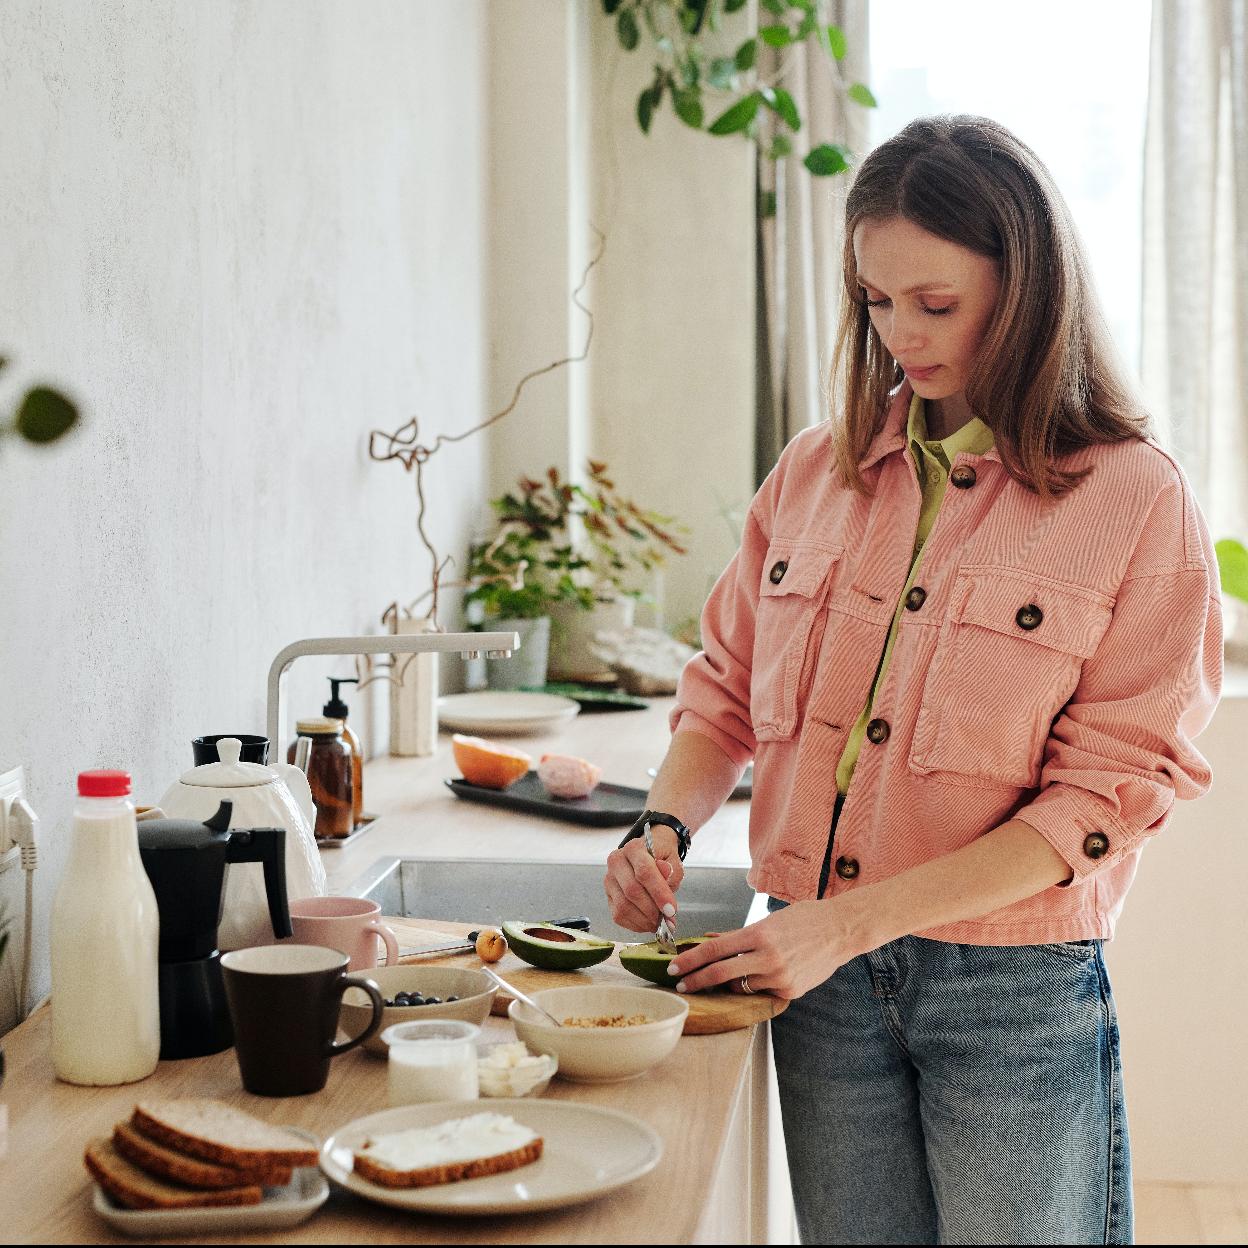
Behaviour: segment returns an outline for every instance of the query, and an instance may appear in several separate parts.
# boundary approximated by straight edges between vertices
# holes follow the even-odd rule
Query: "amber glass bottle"
[[[360,741],[347,722],[349,709],[339,693],[339,687],[346,683],[358,684],[358,678],[328,678],[331,685],[331,698],[323,707],[323,715],[341,720],[343,724],[343,736],[352,749],[353,785],[353,827],[358,827],[363,821],[363,761]]]
[[[341,720],[328,717],[315,717],[297,721],[298,736],[310,738],[311,745],[307,765],[307,776],[316,812],[315,834],[317,838],[344,838],[353,831],[353,750],[342,734],[343,724]],[[297,745],[293,741],[288,750],[288,761],[294,763]]]

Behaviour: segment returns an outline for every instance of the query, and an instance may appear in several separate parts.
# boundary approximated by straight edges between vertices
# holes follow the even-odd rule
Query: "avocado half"
[[[712,933],[699,936],[680,938],[677,943],[677,954],[670,954],[662,950],[657,941],[640,944],[623,946],[620,951],[620,962],[627,970],[645,980],[661,987],[675,987],[675,982],[668,972],[668,965],[674,957],[711,938]]]
[[[609,958],[615,947],[614,942],[595,937],[582,931],[540,922],[511,921],[503,923],[502,928],[512,952],[531,965],[544,969],[560,971],[572,971],[592,966]]]

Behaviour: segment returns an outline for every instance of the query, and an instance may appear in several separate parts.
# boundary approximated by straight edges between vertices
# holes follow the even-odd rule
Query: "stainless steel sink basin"
[[[507,920],[548,920],[579,916],[590,917],[593,933],[619,941],[645,940],[646,936],[617,927],[611,919],[603,887],[603,867],[599,864],[512,860],[389,857],[380,859],[347,888],[348,894],[377,901],[384,915],[498,925]],[[765,914],[765,897],[753,891],[742,867],[688,866],[679,894],[679,932],[690,935],[737,928]]]

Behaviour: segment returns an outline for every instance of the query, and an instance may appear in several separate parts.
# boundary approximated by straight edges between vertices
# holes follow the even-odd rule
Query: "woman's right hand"
[[[651,830],[656,858],[649,857],[643,837],[636,837],[608,855],[604,887],[614,921],[623,928],[639,932],[655,932],[662,912],[668,919],[676,916],[676,893],[683,877],[683,865],[679,859],[677,834],[665,825],[655,824]]]

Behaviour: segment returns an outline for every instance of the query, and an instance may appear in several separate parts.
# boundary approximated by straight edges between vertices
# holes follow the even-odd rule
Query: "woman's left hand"
[[[718,935],[680,954],[670,965],[678,976],[677,991],[695,992],[725,984],[744,992],[739,982],[748,975],[750,990],[786,999],[796,999],[830,977],[838,968],[863,951],[853,946],[848,925],[838,919],[841,899],[795,902],[742,929]]]

